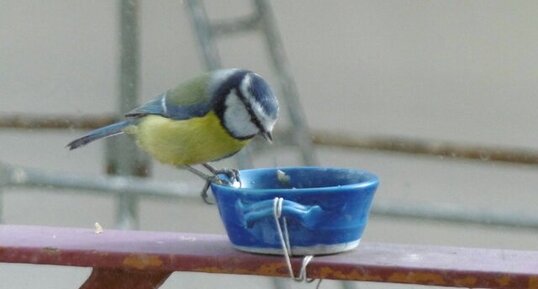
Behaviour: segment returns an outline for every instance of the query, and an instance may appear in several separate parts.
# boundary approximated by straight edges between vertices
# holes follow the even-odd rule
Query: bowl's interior
[[[294,168],[279,168],[245,170],[240,172],[240,176],[243,189],[304,189],[315,188],[334,187],[359,184],[378,181],[373,174],[363,171],[350,169],[334,168],[302,167],[296,167]]]

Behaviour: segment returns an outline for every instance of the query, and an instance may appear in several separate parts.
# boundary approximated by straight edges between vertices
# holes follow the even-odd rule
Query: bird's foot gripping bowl
[[[290,168],[275,168],[244,170],[240,171],[241,188],[212,183],[212,187],[218,206],[220,214],[230,240],[234,247],[244,251],[269,254],[283,254],[281,236],[276,223],[277,217],[275,198],[280,198],[281,220],[285,220],[284,232],[289,242],[292,255],[306,255],[329,254],[350,250],[358,246],[367,221],[374,194],[378,184],[378,178],[371,173],[360,170],[337,168],[307,167],[294,167]]]

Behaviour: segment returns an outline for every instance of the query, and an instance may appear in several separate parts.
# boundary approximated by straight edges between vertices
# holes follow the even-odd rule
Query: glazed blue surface
[[[366,225],[374,194],[379,182],[377,177],[371,173],[361,170],[338,168],[306,167],[291,167],[244,170],[240,171],[240,178],[242,182],[242,188],[234,188],[230,186],[212,184],[212,189],[216,198],[220,214],[232,244],[243,247],[266,248],[281,248],[273,214],[274,197],[284,198],[282,214],[286,219],[291,247],[297,246],[306,247],[310,246],[342,244],[359,240]],[[278,178],[277,170],[283,171],[286,176]]]

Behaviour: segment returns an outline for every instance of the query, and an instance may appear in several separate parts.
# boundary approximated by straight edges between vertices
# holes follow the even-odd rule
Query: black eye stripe
[[[244,105],[247,110],[248,114],[249,113],[251,120],[255,125],[261,132],[265,132],[265,130],[262,125],[260,121],[256,116],[255,112],[254,112],[250,103],[243,94],[239,88],[237,90],[236,88],[237,95],[238,97]]]

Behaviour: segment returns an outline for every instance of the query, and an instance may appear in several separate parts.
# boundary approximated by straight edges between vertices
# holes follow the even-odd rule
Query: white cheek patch
[[[226,99],[225,104],[226,108],[224,114],[224,123],[226,127],[234,136],[239,137],[246,137],[255,135],[259,132],[258,128],[252,123],[250,115],[242,102],[237,95],[233,89]]]

